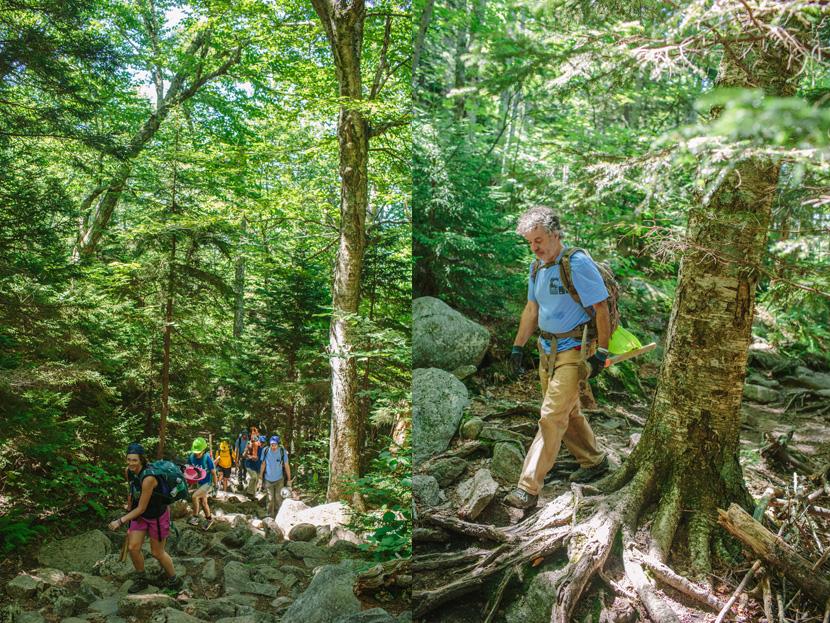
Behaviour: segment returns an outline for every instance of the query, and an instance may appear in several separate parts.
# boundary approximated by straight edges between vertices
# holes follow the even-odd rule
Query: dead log
[[[830,581],[815,573],[810,562],[800,555],[785,541],[768,530],[737,505],[732,503],[727,511],[718,508],[719,523],[731,534],[740,540],[756,554],[770,565],[783,573],[822,607],[830,597]]]

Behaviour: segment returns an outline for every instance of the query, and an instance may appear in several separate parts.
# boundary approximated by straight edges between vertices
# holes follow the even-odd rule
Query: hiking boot
[[[568,481],[575,483],[587,483],[606,473],[609,469],[609,462],[606,454],[599,463],[593,466],[584,468],[580,468],[571,474]]]
[[[176,591],[177,592],[181,590],[183,586],[183,582],[182,578],[177,575],[167,578],[163,584],[163,589],[168,590]]]
[[[201,528],[206,531],[213,525],[214,521],[213,517],[211,517],[206,519],[204,524]]]
[[[200,522],[198,516],[193,515],[188,521],[187,524],[194,527],[198,526]]]
[[[520,488],[517,488],[505,497],[504,503],[519,509],[528,509],[536,506],[538,498],[538,495],[533,495]]]
[[[127,590],[128,593],[133,594],[137,593],[145,589],[149,586],[149,582],[144,572],[135,572],[131,578],[132,582],[130,586]]]

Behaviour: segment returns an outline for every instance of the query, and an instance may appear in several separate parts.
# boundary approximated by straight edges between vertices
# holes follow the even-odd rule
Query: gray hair
[[[548,233],[559,232],[561,237],[561,228],[559,219],[553,211],[553,210],[545,206],[537,205],[527,210],[520,215],[517,222],[516,233],[523,236],[541,225]]]

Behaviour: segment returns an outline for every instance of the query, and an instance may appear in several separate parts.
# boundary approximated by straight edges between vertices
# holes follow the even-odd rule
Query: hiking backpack
[[[158,486],[154,493],[162,500],[163,504],[168,505],[179,500],[189,501],[190,498],[185,480],[182,471],[177,465],[170,461],[164,460],[159,460],[147,465],[141,474],[141,478],[148,476],[155,476],[158,482]]]
[[[610,331],[611,336],[620,324],[620,315],[618,305],[618,301],[620,293],[620,286],[608,262],[596,262],[586,250],[578,247],[570,247],[565,250],[561,258],[560,280],[565,288],[577,305],[582,306],[580,299],[572,280],[571,263],[571,257],[578,252],[583,253],[595,264],[609,294],[607,301],[609,311]],[[531,278],[534,284],[538,273],[541,269],[556,265],[556,261],[545,263],[538,259],[533,262],[531,270]],[[585,308],[586,312],[590,319],[589,324],[589,333],[596,336],[596,323],[593,311]]]

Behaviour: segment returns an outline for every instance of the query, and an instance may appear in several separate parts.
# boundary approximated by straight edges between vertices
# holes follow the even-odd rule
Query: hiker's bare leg
[[[212,517],[208,502],[208,496],[206,493],[205,495],[202,499],[205,510],[205,514],[206,518],[208,518]]]
[[[162,541],[159,541],[150,537],[150,547],[153,557],[157,559],[169,578],[175,576],[175,571],[172,559],[165,550],[165,545],[166,539]]]
[[[147,531],[129,531],[127,535],[128,542],[128,551],[134,567],[137,572],[143,572],[145,567],[144,558],[141,549]]]

